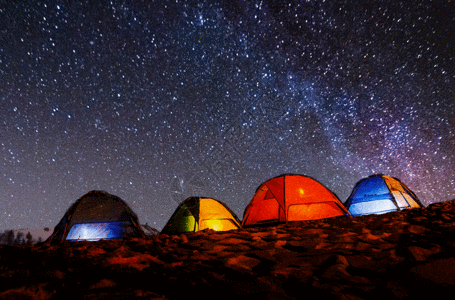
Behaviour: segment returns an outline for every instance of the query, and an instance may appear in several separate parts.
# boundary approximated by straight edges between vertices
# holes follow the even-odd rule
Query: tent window
[[[232,220],[226,219],[206,219],[201,221],[200,230],[208,229],[212,229],[216,231],[223,231],[235,229],[238,229],[238,227]]]
[[[392,211],[397,211],[397,207],[393,201],[388,199],[386,200],[378,200],[365,202],[361,202],[353,204],[350,206],[349,211],[353,217],[354,216],[355,216],[371,214],[379,214],[386,213]]]
[[[126,236],[134,234],[134,230],[130,223],[125,221],[121,222],[115,222],[93,223],[81,223],[73,225],[70,230],[65,240],[72,241],[94,241],[106,239],[111,239],[122,238]]]
[[[306,220],[321,219],[333,217],[338,216],[345,215],[345,213],[336,203],[332,202],[323,202],[319,203],[297,204],[288,206],[288,212],[287,221],[299,221]]]

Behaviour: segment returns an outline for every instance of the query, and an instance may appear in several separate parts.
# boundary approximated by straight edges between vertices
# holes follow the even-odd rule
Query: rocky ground
[[[352,218],[345,217],[303,222],[295,222],[269,227],[254,228],[225,232],[206,231],[172,236],[162,234],[141,239],[112,241],[66,243],[61,245],[6,246],[0,247],[0,299],[182,299],[186,297],[197,297],[201,299],[252,299],[257,296],[266,299],[382,299],[423,297],[427,299],[440,296],[445,298],[455,290],[455,200],[431,205],[426,208],[393,213]]]

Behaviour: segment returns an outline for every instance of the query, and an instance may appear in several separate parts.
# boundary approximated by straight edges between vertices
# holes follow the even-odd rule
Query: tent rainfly
[[[320,219],[341,216],[349,216],[349,213],[337,197],[330,191],[317,181],[307,176],[292,174],[286,174],[271,179],[260,185],[244,212],[242,227],[254,226],[254,225],[278,223],[290,221],[298,221]]]
[[[107,193],[103,191],[96,191],[91,191],[84,195],[72,204],[54,230],[52,234],[46,241],[46,243],[56,243],[64,241],[92,241],[114,239],[119,239],[129,237],[143,237],[145,235],[138,221],[136,214],[129,208],[125,202],[118,197]]]

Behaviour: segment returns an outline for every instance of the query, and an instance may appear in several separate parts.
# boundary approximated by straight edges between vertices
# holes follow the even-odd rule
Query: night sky
[[[241,218],[257,187],[266,180],[284,173],[302,174],[314,178],[332,191],[344,202],[360,179],[376,172],[399,178],[415,192],[424,205],[455,199],[455,2],[450,0],[376,1],[302,1],[138,1],[0,1],[0,229],[54,227],[71,204],[90,190],[98,189],[122,197],[138,215],[140,222],[161,230],[180,202],[190,196],[212,197],[225,203]]]

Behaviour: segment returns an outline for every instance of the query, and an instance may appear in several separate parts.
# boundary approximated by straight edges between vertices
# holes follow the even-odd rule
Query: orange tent
[[[349,212],[335,195],[316,180],[302,175],[286,174],[271,179],[262,184],[256,191],[251,201],[244,211],[242,226],[247,226],[280,222],[310,220],[327,218],[345,215],[350,216]]]

